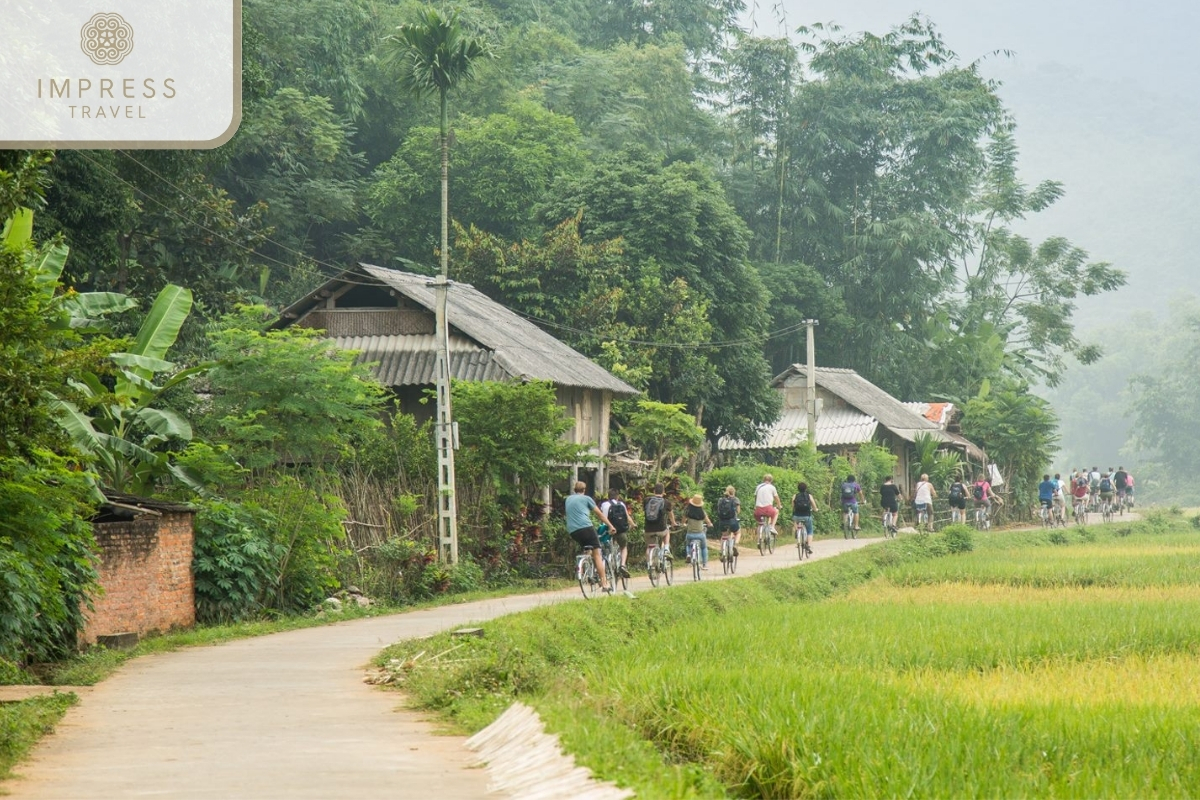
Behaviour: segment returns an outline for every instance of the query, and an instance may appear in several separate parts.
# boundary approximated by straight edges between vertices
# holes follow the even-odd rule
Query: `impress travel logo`
[[[7,51],[0,56],[0,79],[10,91],[0,92],[0,148],[213,148],[231,139],[241,119],[241,0],[102,0],[104,8],[95,0],[15,0]]]

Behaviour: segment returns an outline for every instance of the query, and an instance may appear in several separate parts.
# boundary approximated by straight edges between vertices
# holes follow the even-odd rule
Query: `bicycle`
[[[1087,521],[1087,503],[1085,499],[1081,498],[1077,498],[1073,505],[1073,514],[1076,525],[1085,525]]]
[[[1043,503],[1039,503],[1039,517],[1043,528],[1047,528],[1051,527],[1051,510],[1049,506]]]
[[[1112,522],[1114,517],[1113,511],[1114,511],[1112,502],[1101,498],[1100,509],[1103,523],[1107,524]]]
[[[776,533],[767,516],[760,516],[756,518],[758,523],[757,532],[757,544],[760,555],[765,556],[774,552]]]
[[[978,505],[974,510],[974,520],[977,530],[984,531],[990,530],[990,515],[986,505]]]
[[[602,552],[610,585],[614,590],[618,587],[616,582],[620,579],[622,591],[628,590],[628,579],[624,577],[621,571],[620,554],[620,549],[614,537],[610,535],[601,536]]]
[[[1053,526],[1062,527],[1067,527],[1067,522],[1065,514],[1065,505],[1060,499],[1052,505],[1052,511]]]
[[[845,539],[857,539],[857,532],[854,527],[854,513],[851,507],[844,507],[843,520],[843,533]]]
[[[731,575],[736,572],[737,559],[738,558],[734,535],[727,532],[721,539],[721,560],[724,574]]]
[[[806,558],[811,558],[813,552],[809,543],[809,539],[806,526],[802,523],[796,525],[796,540],[799,560],[802,561]]]
[[[647,564],[648,576],[652,586],[657,587],[660,578],[664,579],[667,586],[673,585],[673,561],[666,545],[660,542],[652,551],[650,560]]]
[[[898,521],[898,513],[890,510],[885,510],[883,517],[883,525],[885,534],[885,538],[896,538],[898,531],[897,525]]]
[[[693,539],[688,542],[687,547],[687,557],[692,567],[693,581],[700,581],[702,568],[701,561],[701,546],[698,540]]]
[[[917,515],[916,526],[918,530],[926,530],[929,532],[933,532],[932,511],[932,504],[930,503],[923,509],[917,510]]]
[[[593,558],[591,554],[593,548],[589,545],[584,547],[583,553],[577,556],[576,576],[585,599],[592,599],[600,589],[600,578]]]

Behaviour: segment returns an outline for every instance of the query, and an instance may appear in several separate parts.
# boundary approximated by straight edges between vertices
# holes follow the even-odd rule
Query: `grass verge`
[[[51,731],[69,707],[78,702],[74,693],[55,693],[54,695],[10,703],[0,703],[0,780],[11,777],[13,766],[22,759],[40,738]]]
[[[467,642],[434,639],[392,647],[378,659],[399,672],[416,704],[443,712],[466,729],[478,729],[516,697],[533,704],[583,764],[645,797],[1015,796],[1180,796],[1200,793],[1200,768],[1188,754],[1200,725],[1200,691],[1186,669],[1200,651],[1200,621],[1193,612],[1200,584],[1194,576],[1200,550],[1192,525],[1166,514],[1136,524],[1060,530],[908,537],[795,569],[765,573],[744,580],[683,586],[625,601],[565,604],[486,623],[484,639]]]

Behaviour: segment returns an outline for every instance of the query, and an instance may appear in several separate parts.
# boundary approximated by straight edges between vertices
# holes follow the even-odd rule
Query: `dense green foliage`
[[[1134,526],[980,535],[961,527],[930,537],[909,537],[796,569],[767,572],[746,580],[690,585],[643,595],[636,601],[568,604],[492,621],[484,637],[456,648],[453,663],[404,665],[415,649],[440,652],[438,640],[399,644],[378,658],[398,671],[406,691],[470,728],[482,726],[514,697],[533,704],[583,764],[647,797],[728,796],[780,797],[877,796],[899,790],[919,797],[982,794],[1137,794],[1152,786],[1171,794],[1200,780],[1186,752],[1186,730],[1200,712],[1200,697],[1184,688],[1198,623],[1188,611],[1196,584],[1185,563],[1196,553],[1194,534],[1181,519],[1157,518]],[[731,677],[730,663],[754,663],[756,669]],[[887,746],[862,745],[868,719],[871,735]]]
[[[915,17],[878,36],[802,28],[798,39],[761,38],[737,29],[737,0],[588,3],[469,0],[444,12],[410,1],[310,0],[283,8],[257,0],[245,7],[245,114],[231,143],[215,152],[59,154],[51,169],[45,229],[62,234],[77,253],[67,278],[82,289],[114,288],[147,297],[170,281],[194,290],[202,319],[211,319],[248,297],[281,304],[355,258],[427,271],[435,255],[451,258],[452,272],[536,321],[663,403],[683,403],[715,444],[723,437],[751,438],[777,414],[778,398],[766,381],[804,352],[799,319],[819,317],[819,363],[851,367],[902,399],[975,397],[986,382],[1055,383],[1071,356],[1090,363],[1100,351],[1076,337],[1071,321],[1076,298],[1117,289],[1124,276],[1062,238],[1031,242],[1014,230],[1063,196],[1060,184],[1019,180],[1015,124],[977,63],[963,64],[929,21]],[[439,246],[438,144],[450,141],[453,244]]]

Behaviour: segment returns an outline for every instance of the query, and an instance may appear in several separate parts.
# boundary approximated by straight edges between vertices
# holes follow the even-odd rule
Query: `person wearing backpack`
[[[795,527],[797,538],[801,540],[801,545],[805,553],[812,556],[811,542],[814,530],[814,514],[818,510],[815,501],[809,492],[806,482],[798,482],[797,491],[792,500],[792,517]]]
[[[993,493],[991,485],[984,474],[982,473],[977,476],[972,488],[972,494],[974,506],[977,511],[981,508],[985,510],[989,518],[992,510],[993,502],[1000,503],[1004,502],[1000,498]]]
[[[951,523],[966,523],[966,507],[967,489],[960,476],[956,478],[949,488],[948,493],[948,504],[951,509]]]
[[[620,549],[620,576],[627,579],[631,577],[626,567],[628,548],[628,534],[631,524],[627,506],[620,498],[620,491],[615,488],[609,488],[608,499],[601,504],[600,508],[608,517],[612,523],[613,537]]]
[[[740,501],[736,496],[736,487],[730,485],[725,488],[723,496],[717,502],[717,522],[722,539],[732,536],[734,540],[733,554],[738,556],[738,546],[740,542]]]
[[[669,558],[670,538],[670,528],[676,525],[673,504],[665,495],[665,487],[661,482],[654,485],[653,493],[645,502],[643,506],[645,524],[644,531],[647,565],[649,566],[655,548],[661,545],[667,549]]]
[[[1101,504],[1114,505],[1115,487],[1109,473],[1104,471],[1098,484],[1098,491]]]
[[[860,501],[865,503],[861,485],[857,483],[855,476],[850,474],[841,485],[840,494],[843,513],[851,515],[851,525],[854,531],[860,531]]]
[[[704,508],[704,501],[702,493],[696,493],[688,501],[684,508],[684,513],[686,529],[685,539],[688,546],[694,541],[698,543],[702,571],[708,569],[707,529],[713,525]]]

